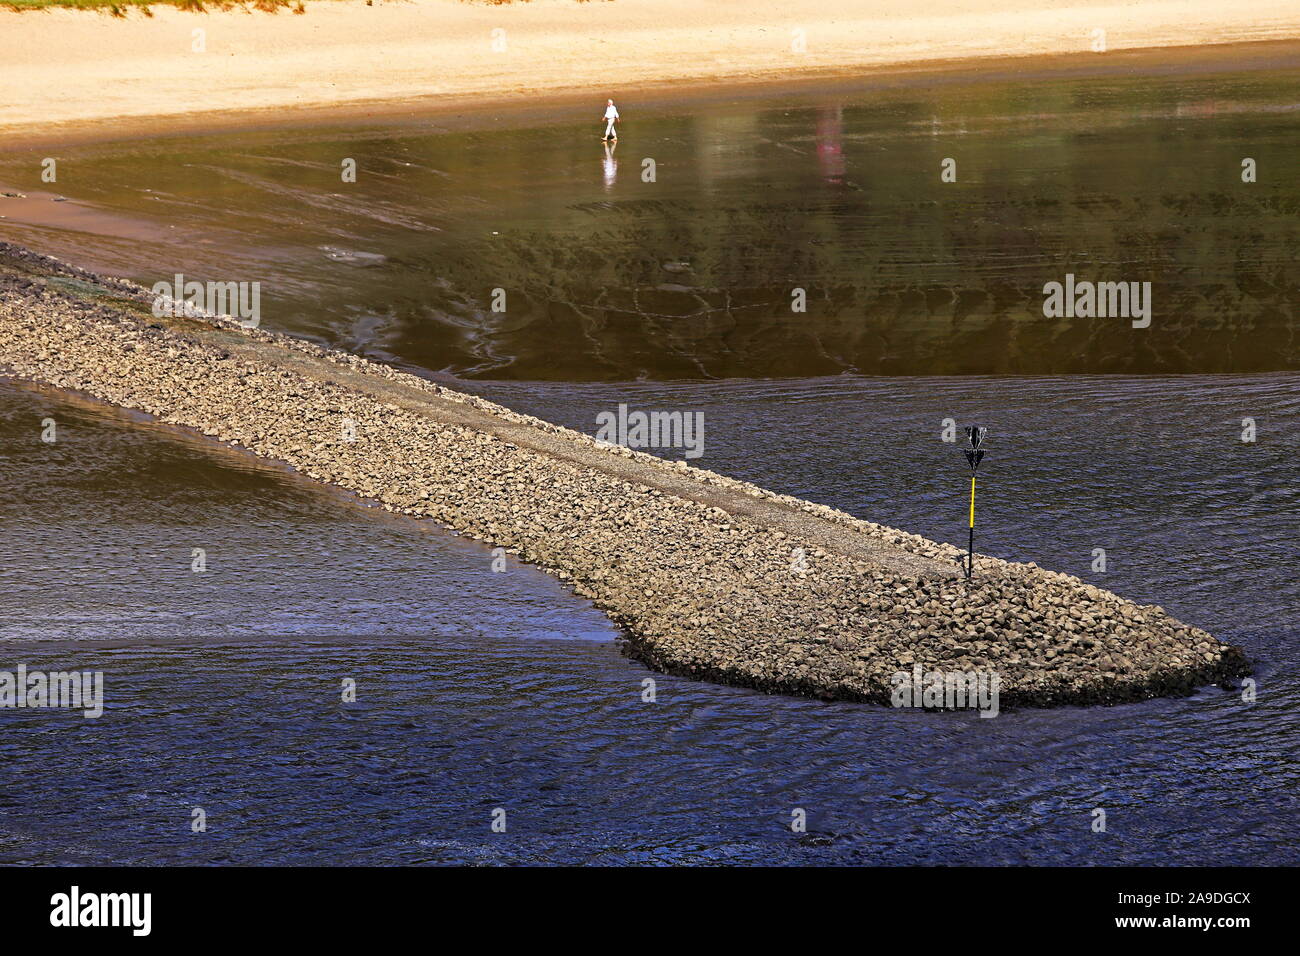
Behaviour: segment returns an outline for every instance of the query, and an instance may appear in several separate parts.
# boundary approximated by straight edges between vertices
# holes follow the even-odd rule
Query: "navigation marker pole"
[[[965,576],[968,581],[973,577],[973,549],[975,525],[976,472],[986,453],[980,448],[987,433],[987,428],[969,425],[965,430],[971,448],[963,450],[971,471],[968,559],[964,566]]]

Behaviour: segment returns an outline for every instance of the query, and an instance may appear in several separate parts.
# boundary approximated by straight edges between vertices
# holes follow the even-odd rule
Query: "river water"
[[[656,675],[656,701],[643,701],[646,669],[622,657],[607,619],[538,570],[512,562],[497,574],[489,549],[137,415],[16,383],[0,383],[0,668],[104,670],[107,706],[99,720],[58,711],[0,710],[0,862],[611,863],[1294,863],[1300,861],[1297,451],[1300,393],[1296,348],[1294,74],[906,88],[869,97],[746,102],[628,116],[619,150],[608,160],[596,125],[446,129],[412,124],[82,146],[59,154],[59,186],[79,209],[63,228],[0,220],[6,238],[151,284],[173,274],[264,282],[263,323],[448,380],[520,410],[589,431],[616,406],[704,412],[706,467],[937,538],[964,544],[964,471],[941,423],[977,421],[992,429],[980,503],[982,550],[1070,572],[1242,644],[1257,662],[1258,700],[1222,690],[1116,708],[1006,711],[994,720],[793,699]],[[1154,283],[1153,325],[1043,319],[1040,287],[1067,274]],[[30,154],[0,155],[0,182],[38,194]],[[1240,183],[1241,156],[1257,158],[1261,182]],[[789,311],[792,287],[808,289],[808,312]],[[337,180],[345,157],[358,159],[358,183]],[[938,181],[943,157],[957,159],[957,183]],[[808,812],[808,833],[790,832],[795,807]],[[506,290],[507,312],[490,311],[492,289]],[[190,831],[195,807],[206,813],[207,832]],[[495,808],[507,813],[506,833],[490,830]]]

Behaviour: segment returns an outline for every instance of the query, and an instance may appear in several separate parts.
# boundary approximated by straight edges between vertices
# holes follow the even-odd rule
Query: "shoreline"
[[[1299,38],[1183,47],[1157,47],[1118,51],[1106,57],[1078,53],[997,57],[893,64],[871,71],[851,69],[794,76],[776,75],[764,79],[660,81],[639,89],[638,111],[651,114],[682,108],[721,109],[776,97],[801,105],[826,98],[921,87],[1058,80],[1079,77],[1205,75],[1261,70],[1300,68]],[[472,96],[419,96],[397,99],[301,106],[289,113],[277,108],[200,111],[188,114],[98,118],[55,125],[51,130],[10,129],[0,125],[0,155],[46,146],[77,146],[103,142],[212,136],[232,132],[267,132],[324,128],[435,127],[439,133],[524,127],[580,120],[591,113],[590,95],[561,88],[537,94],[490,93]]]
[[[488,6],[436,0],[368,7],[359,0],[309,6],[306,16],[227,11],[199,14],[159,7],[153,17],[118,20],[75,10],[0,12],[0,88],[19,92],[0,101],[1,149],[147,135],[192,135],[234,128],[278,128],[297,125],[446,122],[457,125],[514,122],[589,115],[608,93],[639,111],[773,95],[802,96],[938,83],[1155,72],[1208,72],[1300,66],[1300,7],[1274,0],[1252,11],[1252,27],[1206,0],[1172,0],[1129,8],[1095,0],[1048,0],[1045,10],[1016,11],[1011,0],[944,0],[925,17],[894,13],[883,0],[800,0],[705,7],[682,0],[616,0],[600,5],[548,0],[519,5]],[[797,55],[785,49],[791,29],[805,30],[807,51]],[[493,55],[488,46],[492,29],[506,30],[507,51]],[[205,54],[188,51],[190,30],[207,30]],[[1090,51],[1089,29],[1106,30],[1106,53]],[[585,52],[600,44],[600,57]]]
[[[914,672],[997,674],[1002,706],[1113,704],[1188,693],[1251,672],[1244,653],[1152,606],[1140,606],[1068,575],[976,554],[974,582],[966,583],[956,569],[959,549],[703,470],[615,446],[356,356],[222,319],[153,318],[151,293],[128,282],[98,276],[0,242],[0,364],[8,374],[142,412],[292,467],[306,477],[349,490],[396,513],[431,519],[475,539],[501,547],[555,575],[623,628],[625,652],[656,670],[771,692],[890,704],[896,675]]]
[[[752,102],[778,97],[786,107],[814,106],[833,96],[860,96],[873,90],[891,94],[904,89],[1063,80],[1077,77],[1142,76],[1208,76],[1251,70],[1300,69],[1300,40],[1122,51],[1105,58],[1076,54],[901,65],[866,74],[853,73],[774,78],[764,81],[691,83],[646,90],[638,108],[641,116],[652,116],[686,108],[705,110],[749,109]],[[581,119],[591,113],[587,95],[558,92],[541,97],[506,97],[498,100],[422,99],[408,103],[348,104],[301,109],[289,114],[274,110],[233,111],[168,117],[166,130],[159,130],[160,117],[95,120],[55,129],[0,135],[0,157],[34,150],[146,139],[157,141],[238,133],[331,129],[353,132],[374,129],[433,131],[443,133],[540,126]],[[157,224],[77,200],[76,192],[23,187],[0,178],[0,221],[130,238],[151,238],[157,235]]]

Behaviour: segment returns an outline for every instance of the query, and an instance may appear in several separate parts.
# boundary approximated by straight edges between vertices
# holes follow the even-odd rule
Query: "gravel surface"
[[[469,536],[500,546],[558,576],[624,628],[626,652],[662,671],[778,692],[891,704],[900,673],[995,673],[1002,706],[1113,703],[1176,694],[1250,673],[1243,652],[1173,618],[1156,606],[1139,606],[1069,575],[977,555],[973,583],[958,573],[958,549],[702,470],[614,446],[349,354],[211,317],[154,318],[151,292],[124,281],[100,277],[0,242],[0,363],[8,374],[78,392],[196,430],[373,500],[390,510],[435,520]]]

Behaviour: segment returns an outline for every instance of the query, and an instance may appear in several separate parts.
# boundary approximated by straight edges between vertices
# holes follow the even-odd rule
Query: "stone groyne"
[[[773,691],[890,704],[901,673],[996,673],[1002,706],[1113,703],[1187,693],[1250,672],[1244,653],[1152,606],[1141,606],[1067,575],[978,555],[970,583],[958,573],[958,549],[695,468],[617,447],[343,352],[219,319],[153,317],[151,293],[125,281],[103,278],[0,242],[0,369],[13,376],[87,394],[289,464],[304,475],[351,490],[396,512],[435,520],[466,535],[507,548],[564,580],[623,627],[627,653],[665,672]]]

